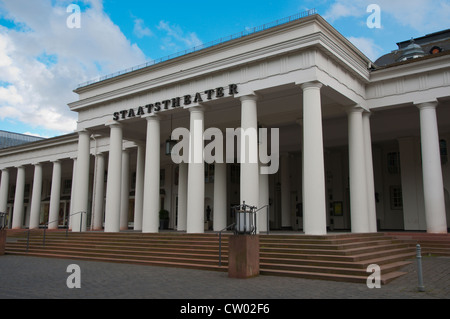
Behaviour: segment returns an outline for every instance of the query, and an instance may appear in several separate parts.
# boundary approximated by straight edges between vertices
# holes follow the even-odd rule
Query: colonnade
[[[303,123],[302,178],[304,229],[305,234],[326,235],[326,210],[324,156],[322,125],[321,91],[322,85],[319,81],[298,85],[303,94]],[[349,178],[352,233],[376,232],[375,198],[370,127],[370,113],[358,105],[347,108],[349,159]],[[178,204],[178,229],[190,233],[202,233],[204,229],[204,203],[205,193],[203,151],[203,137],[205,110],[202,105],[188,107],[190,115],[189,163],[179,163]],[[158,114],[150,114],[144,117],[147,122],[146,145],[138,145],[137,156],[134,228],[145,233],[159,232],[160,182],[160,118]],[[437,102],[419,104],[423,167],[425,209],[428,232],[446,232],[445,207],[440,159],[436,110]],[[129,157],[123,150],[123,124],[114,122],[108,124],[110,135],[108,171],[106,191],[105,222],[104,232],[117,232],[127,226],[121,222],[121,212],[127,204],[123,181],[129,179],[127,172]],[[269,203],[268,176],[260,174],[260,163],[248,162],[249,154],[258,154],[258,141],[249,139],[241,153],[240,199],[250,205],[261,207]],[[90,133],[86,130],[80,130],[78,142],[78,155],[74,165],[74,179],[72,199],[72,212],[86,212],[88,208],[90,152]],[[218,231],[226,227],[226,163],[216,163],[214,185],[214,230]],[[241,104],[241,129],[258,129],[258,97],[255,93],[238,97]],[[42,163],[34,163],[33,190],[31,202],[30,228],[38,228],[42,185]],[[61,161],[54,161],[53,166],[49,222],[49,228],[55,228],[61,187]],[[25,171],[23,166],[18,166],[12,228],[20,228],[23,217]],[[93,229],[101,229],[104,191],[102,183],[94,185],[95,193],[92,207],[93,217]],[[0,211],[6,211],[10,168],[4,168],[1,175],[0,192]],[[103,181],[106,163],[103,154],[96,154],[95,180]],[[72,231],[86,230],[86,217],[80,226],[81,215],[74,215],[71,221]],[[289,216],[283,213],[290,210],[283,199],[282,226],[290,226]],[[282,158],[281,173],[283,187],[286,192],[286,165]],[[258,223],[262,232],[268,227],[265,216],[260,216]],[[192,129],[196,123],[198,129]]]

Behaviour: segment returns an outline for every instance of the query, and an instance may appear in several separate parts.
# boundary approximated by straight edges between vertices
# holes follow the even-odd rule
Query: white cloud
[[[164,44],[161,49],[167,49],[169,48],[173,50],[177,50],[188,49],[198,46],[202,44],[202,42],[194,32],[191,32],[185,35],[183,30],[179,26],[175,25],[172,25],[169,23],[161,20],[157,28],[161,30],[165,31],[167,36],[163,40]]]
[[[324,15],[324,18],[331,23],[338,19],[343,18],[362,15],[361,13],[365,13],[366,12],[361,10],[362,7],[360,2],[351,1],[343,0],[336,1]]]
[[[405,26],[424,33],[439,31],[443,29],[443,25],[448,24],[448,18],[450,15],[450,2],[447,0],[427,1],[419,0],[363,0],[358,1],[350,0],[336,0],[324,14],[324,18],[331,23],[342,18],[355,17],[359,17],[363,18],[368,17],[370,13],[365,12],[369,4],[376,4],[381,8],[382,23],[384,19],[392,19],[401,26]]]
[[[81,29],[69,29],[65,23],[70,13],[65,12],[70,1],[64,0],[53,1],[49,0],[32,1],[24,0],[0,1],[0,14],[14,22],[17,27],[11,28],[0,27],[0,112],[2,118],[25,123],[33,127],[41,127],[61,133],[67,133],[76,129],[77,114],[70,112],[67,104],[79,98],[72,91],[80,83],[142,63],[147,60],[144,54],[136,45],[131,43],[104,12],[101,0],[84,0],[89,6],[81,12]]]
[[[383,48],[382,48],[374,43],[376,42],[372,39],[363,37],[348,37],[348,40],[353,43],[356,47],[370,59],[374,62],[383,52]]]
[[[152,36],[153,34],[153,32],[147,27],[145,25],[143,20],[138,18],[134,20],[134,28],[133,32],[138,38],[142,38],[146,36]]]

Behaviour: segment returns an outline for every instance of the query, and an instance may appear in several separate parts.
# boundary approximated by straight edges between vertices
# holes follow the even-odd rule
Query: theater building
[[[8,213],[8,228],[66,227],[67,221],[72,232],[90,230],[112,232],[131,230],[153,233],[161,231],[160,212],[167,211],[169,219],[166,228],[191,233],[221,230],[233,222],[233,206],[243,203],[262,208],[258,213],[258,231],[289,229],[307,234],[322,235],[334,231],[361,233],[388,230],[426,231],[432,233],[447,233],[450,219],[450,165],[448,161],[448,146],[450,139],[450,29],[398,44],[399,48],[373,62],[318,14],[310,12],[278,21],[169,58],[163,59],[81,85],[74,90],[80,98],[68,106],[78,114],[78,128],[74,133],[7,148],[0,150],[0,211]],[[269,132],[265,143],[260,132],[256,138],[247,138],[231,157],[229,151],[212,163],[205,161],[203,155],[209,145],[215,145],[214,155],[220,154],[219,145],[226,145],[227,128]],[[178,162],[165,148],[178,142],[171,152],[182,144],[184,161]],[[202,135],[209,127],[223,133],[223,141]],[[180,142],[171,133],[178,127],[190,133]],[[242,160],[242,156],[258,154],[257,161]]]

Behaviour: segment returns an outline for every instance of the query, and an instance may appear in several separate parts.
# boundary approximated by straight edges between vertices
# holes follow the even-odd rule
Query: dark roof
[[[417,54],[418,58],[429,56],[433,54],[432,50],[436,49],[434,53],[440,55],[441,53],[450,51],[450,28],[421,37],[408,40],[397,43],[398,49],[382,56],[375,61],[375,65],[378,67],[384,67],[399,63],[399,62],[408,61],[407,59],[411,59],[416,60],[411,56],[406,56],[413,49],[417,51],[419,45],[423,51],[423,55]]]
[[[44,138],[33,136],[17,133],[0,130],[0,149],[16,146],[24,144],[41,140],[45,139]]]

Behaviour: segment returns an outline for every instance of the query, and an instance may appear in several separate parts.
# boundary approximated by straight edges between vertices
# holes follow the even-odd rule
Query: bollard
[[[422,262],[421,249],[420,244],[418,244],[416,245],[416,249],[417,255],[416,253],[417,263],[418,281],[418,291],[420,292],[424,292],[425,290],[423,283],[422,268]]]

